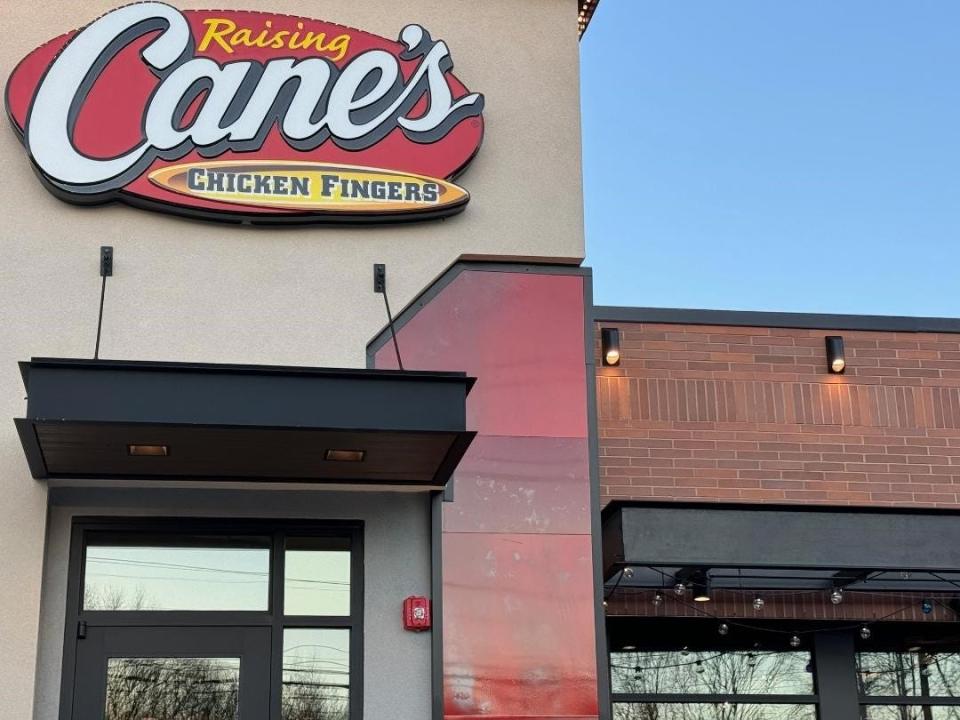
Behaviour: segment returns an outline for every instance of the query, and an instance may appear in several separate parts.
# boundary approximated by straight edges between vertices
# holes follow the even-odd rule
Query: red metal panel
[[[594,720],[598,715],[594,608],[584,322],[584,281],[580,275],[465,270],[440,290],[399,330],[399,343],[407,369],[463,370],[478,378],[467,402],[469,427],[479,433],[455,475],[455,501],[444,505],[443,600],[444,674],[444,713],[449,719],[546,720]],[[376,367],[397,367],[392,345],[386,344],[376,355]]]
[[[468,423],[483,434],[508,436],[587,437],[583,291],[583,280],[580,276],[538,275],[510,272],[464,271],[404,325],[398,336],[405,367],[409,369],[465,370],[479,379],[468,401]],[[397,368],[393,348],[387,344],[377,354],[376,367]]]
[[[575,716],[596,716],[597,705],[591,536],[576,535],[444,533],[444,654],[445,704],[448,717],[479,715],[489,718]]]
[[[507,437],[478,435],[455,472],[455,502],[445,505],[444,530],[450,532],[571,533],[590,534],[590,496],[587,440],[580,438]]]

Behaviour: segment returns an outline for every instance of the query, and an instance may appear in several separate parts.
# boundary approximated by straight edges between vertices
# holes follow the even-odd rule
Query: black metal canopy
[[[34,478],[173,479],[317,482],[372,485],[444,486],[475,435],[466,429],[465,399],[475,380],[457,372],[424,372],[38,358],[19,364],[28,396],[26,417],[14,419]]]
[[[957,592],[960,588],[960,514],[943,511],[876,508],[673,504],[613,502],[603,512],[603,576],[623,588],[664,588],[702,576],[714,589],[770,590],[831,589],[912,592]]]

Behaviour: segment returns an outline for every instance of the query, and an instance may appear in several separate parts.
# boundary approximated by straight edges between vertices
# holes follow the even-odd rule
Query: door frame
[[[79,516],[73,518],[71,527],[58,720],[73,720],[74,687],[77,679],[77,645],[83,632],[91,627],[265,627],[271,629],[270,678],[270,720],[280,720],[280,697],[282,686],[283,628],[346,628],[350,630],[350,659],[349,720],[363,720],[364,588],[364,524],[362,520],[246,519],[154,517],[97,517]],[[266,611],[84,611],[82,605],[84,581],[84,558],[88,538],[94,533],[113,533],[162,538],[180,534],[220,536],[225,534],[270,537],[269,607]],[[293,616],[287,622],[283,613],[284,544],[287,536],[344,538],[349,540],[351,557],[350,616]]]

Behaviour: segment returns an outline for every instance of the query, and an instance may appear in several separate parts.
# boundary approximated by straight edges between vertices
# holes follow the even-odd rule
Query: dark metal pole
[[[860,717],[859,691],[858,686],[853,633],[847,631],[819,632],[814,634],[814,663],[820,706],[819,720],[849,720]]]

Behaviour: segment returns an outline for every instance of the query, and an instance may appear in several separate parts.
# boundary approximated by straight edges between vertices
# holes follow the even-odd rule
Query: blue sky
[[[602,0],[581,46],[584,172],[588,264],[594,268],[596,304],[878,314],[960,316],[960,3],[955,0],[726,0]]]

